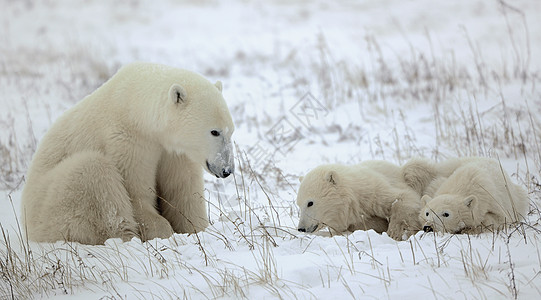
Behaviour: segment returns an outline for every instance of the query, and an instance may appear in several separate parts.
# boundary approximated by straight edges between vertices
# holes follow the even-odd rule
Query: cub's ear
[[[429,202],[433,199],[428,195],[423,195],[421,198],[421,202],[425,205],[429,203],[427,202]]]
[[[471,195],[467,197],[466,197],[463,202],[468,208],[472,209],[476,207],[478,203],[478,199],[475,195]]]
[[[301,182],[304,180],[304,176],[300,176],[299,178],[299,182],[303,183]]]
[[[222,92],[223,86],[221,81],[216,81],[215,85],[217,89],[221,92]]]
[[[336,186],[338,177],[335,171],[329,171],[326,173],[325,180],[327,181]]]
[[[178,84],[174,83],[170,88],[169,93],[170,100],[177,104],[184,103],[186,102],[187,98],[187,94],[183,87]]]

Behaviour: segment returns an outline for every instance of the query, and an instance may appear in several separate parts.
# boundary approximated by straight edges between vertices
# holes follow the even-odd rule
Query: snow
[[[0,172],[0,223],[3,235],[0,239],[0,297],[66,299],[201,298],[436,299],[455,298],[536,299],[541,297],[540,205],[541,149],[541,93],[540,87],[541,3],[534,0],[506,1],[310,1],[102,1],[3,1],[0,13]],[[235,123],[236,174],[222,180],[205,174],[211,226],[203,233],[147,242],[108,240],[105,245],[92,246],[61,242],[40,244],[25,241],[20,232],[20,198],[26,170],[38,142],[57,117],[108,79],[120,66],[136,60],[151,61],[193,70],[224,85],[224,94]],[[399,242],[371,231],[359,231],[343,236],[331,236],[326,232],[306,234],[297,232],[298,212],[295,200],[299,177],[320,164],[332,162],[351,164],[370,159],[383,159],[400,164],[417,155],[439,160],[464,154],[498,157],[513,180],[528,189],[532,210],[523,226],[477,236],[421,233]]]

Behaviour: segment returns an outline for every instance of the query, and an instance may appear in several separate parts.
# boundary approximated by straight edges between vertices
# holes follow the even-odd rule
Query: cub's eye
[[[441,215],[444,217],[449,217],[450,216],[449,213],[446,212]]]
[[[425,215],[428,216],[429,216],[429,212],[426,212]]]
[[[313,206],[313,201],[309,201],[307,205],[307,207],[309,207]]]
[[[220,132],[216,131],[218,130],[213,130],[212,129],[211,134],[216,137],[220,136]]]

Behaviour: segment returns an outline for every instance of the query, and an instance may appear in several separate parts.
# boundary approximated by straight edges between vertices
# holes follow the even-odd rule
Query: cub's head
[[[337,232],[343,232],[347,230],[347,221],[350,204],[352,200],[351,189],[348,185],[350,181],[348,177],[344,172],[345,166],[335,165],[324,165],[318,167],[311,171],[304,177],[300,177],[301,183],[298,193],[296,202],[300,209],[300,219],[298,225],[298,231],[311,233],[321,229],[327,226],[331,229]]]
[[[474,219],[474,211],[478,204],[477,196],[471,195],[465,198],[460,196],[448,194],[443,194],[432,199],[432,198],[426,195],[421,198],[426,203],[425,207],[421,210],[420,217],[421,223],[424,224],[423,230],[427,232],[435,231],[439,232],[460,233],[467,229],[475,226]]]
[[[176,70],[165,97],[166,104],[161,107],[157,123],[161,123],[160,130],[162,146],[169,152],[184,153],[191,159],[200,164],[209,172],[219,178],[225,178],[234,172],[234,161],[231,136],[234,130],[234,125],[229,111],[222,94],[222,85],[219,81],[213,84],[198,74],[183,70]]]

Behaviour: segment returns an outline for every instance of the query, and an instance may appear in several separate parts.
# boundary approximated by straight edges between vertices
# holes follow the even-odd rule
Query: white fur
[[[28,237],[35,241],[67,240],[90,244],[99,244],[112,237],[120,237],[126,240],[137,234],[146,239],[170,236],[172,232],[196,232],[204,229],[208,224],[203,193],[202,168],[222,178],[234,170],[231,139],[234,127],[229,111],[221,93],[222,83],[212,84],[196,73],[160,65],[145,63],[134,63],[123,68],[102,86],[63,114],[50,129],[41,141],[28,172],[22,198],[22,210]],[[219,131],[219,136],[211,135],[212,130]]]
[[[382,161],[367,161],[358,165],[352,166],[333,164],[320,166],[309,172],[301,181],[296,203],[300,209],[300,218],[298,227],[300,231],[313,232],[328,226],[335,233],[350,231],[373,229],[378,232],[387,231],[390,236],[398,240],[402,239],[404,234],[409,235],[421,229],[421,225],[417,217],[420,209],[420,195],[407,185],[401,175],[401,169],[396,165]],[[312,202],[311,206],[307,205]]]
[[[426,195],[421,199],[427,204],[420,214],[420,218],[426,228],[434,230],[454,233],[467,232],[481,232],[485,227],[496,228],[506,224],[522,220],[527,213],[528,205],[527,195],[524,189],[513,183],[495,159],[474,157],[462,159],[453,159],[435,166],[443,176],[448,175],[446,179],[438,178],[440,186],[434,194],[432,199],[431,195]],[[452,170],[451,174],[445,174]]]
[[[453,158],[437,163],[436,163],[424,158],[414,158],[410,160],[402,166],[401,171],[403,178],[408,185],[421,195],[428,195],[432,197],[444,181],[458,168],[464,164],[478,160],[478,157],[466,157],[464,158]]]

